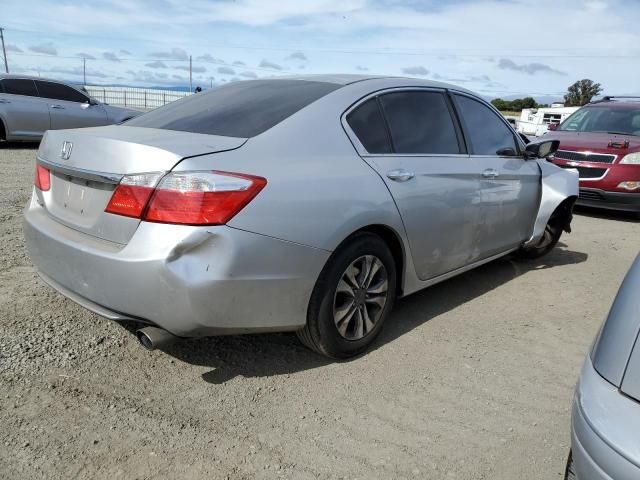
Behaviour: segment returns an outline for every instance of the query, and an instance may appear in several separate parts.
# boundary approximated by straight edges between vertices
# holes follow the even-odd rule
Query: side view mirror
[[[548,140],[532,143],[527,144],[525,148],[525,156],[528,158],[546,158],[551,155],[555,153],[558,149],[560,144],[559,140]]]
[[[559,125],[559,123],[550,123],[547,128],[548,128],[549,131],[556,131],[558,129]]]
[[[99,104],[99,102],[93,98],[91,97],[89,97],[88,102],[87,100],[88,105],[94,106]]]

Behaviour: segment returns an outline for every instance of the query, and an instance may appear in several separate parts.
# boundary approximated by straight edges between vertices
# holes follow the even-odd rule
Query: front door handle
[[[398,182],[405,182],[413,178],[415,175],[414,173],[404,169],[396,169],[388,172],[386,175],[391,180]]]
[[[482,176],[486,178],[495,178],[499,176],[499,172],[495,169],[487,169],[482,172]]]
[[[12,103],[8,100],[4,99],[0,99],[0,103],[5,104]]]
[[[55,104],[54,105],[50,105],[51,108],[56,109],[64,109],[65,107],[61,105]]]

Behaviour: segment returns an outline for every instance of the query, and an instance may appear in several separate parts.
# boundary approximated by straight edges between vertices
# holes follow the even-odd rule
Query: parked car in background
[[[640,343],[638,339],[640,327],[640,256],[639,254],[621,286],[609,313],[585,362],[577,385],[572,409],[571,432],[571,448],[565,476],[565,480],[635,480],[640,478],[640,442],[637,435],[640,430]]]
[[[141,112],[125,108],[111,106],[97,101],[76,87],[58,81],[35,77],[0,74],[0,141],[40,141],[45,131],[50,130],[108,125],[122,122],[141,114]]]
[[[635,212],[640,213],[640,98],[606,97],[583,107],[543,137],[560,141],[560,148],[549,160],[561,167],[578,169],[580,177],[580,191],[578,204],[587,206]]]
[[[475,94],[455,86],[416,79],[341,75],[298,77],[237,82],[182,99],[117,126],[47,132],[37,155],[37,172],[33,196],[25,212],[25,235],[31,259],[46,282],[86,308],[112,319],[134,319],[152,324],[138,333],[141,342],[150,349],[174,338],[267,331],[296,331],[305,345],[329,357],[349,357],[365,350],[377,336],[396,299],[513,252],[531,259],[548,253],[569,226],[578,188],[577,173],[541,160],[555,150],[557,141],[526,145],[499,112]]]
[[[559,124],[578,109],[580,107],[566,107],[562,104],[554,104],[550,107],[532,108],[527,108],[522,110],[518,122],[517,130],[521,133],[533,137],[538,137],[544,135],[548,130],[550,125]]]

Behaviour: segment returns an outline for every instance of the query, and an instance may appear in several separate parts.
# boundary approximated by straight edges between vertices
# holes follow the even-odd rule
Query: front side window
[[[478,155],[497,155],[500,150],[507,149],[512,149],[514,153],[518,151],[513,132],[497,114],[485,105],[478,101],[465,96],[456,95],[456,102],[461,116],[466,127],[466,132],[467,139],[470,144],[471,153]]]
[[[4,89],[4,93],[9,94],[28,96],[33,96],[37,98],[38,94],[33,80],[27,79],[18,79],[6,78],[1,80],[0,81]]]
[[[424,91],[400,91],[381,95],[380,100],[389,127],[394,152],[401,154],[456,154],[461,153],[453,121],[443,93]]]
[[[362,144],[369,153],[378,154],[390,153],[392,151],[388,133],[383,116],[376,98],[371,98],[360,105],[354,110],[347,115],[347,122]]]
[[[78,91],[68,86],[53,82],[39,81],[37,79],[36,84],[40,97],[57,100],[68,101],[82,103],[87,102],[88,98]]]

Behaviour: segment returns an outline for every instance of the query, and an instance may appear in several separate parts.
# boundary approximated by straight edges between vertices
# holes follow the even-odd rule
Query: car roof
[[[418,85],[426,87],[449,88],[468,92],[468,90],[455,85],[432,80],[403,76],[381,75],[343,74],[306,74],[302,75],[290,75],[267,77],[262,78],[259,80],[293,80],[310,81],[331,83],[344,86],[362,82],[386,80],[394,84],[401,85],[405,84]]]
[[[36,76],[17,74],[12,74],[0,73],[0,79],[19,79],[36,80],[47,81],[65,84],[66,85],[74,85],[67,82],[55,79],[48,78]]]
[[[604,99],[595,101],[590,103],[584,106],[593,107],[602,107],[618,109],[638,109],[640,106],[640,98],[636,97],[632,97],[638,99],[632,100],[622,97],[618,97],[618,99],[613,98],[611,99]]]

